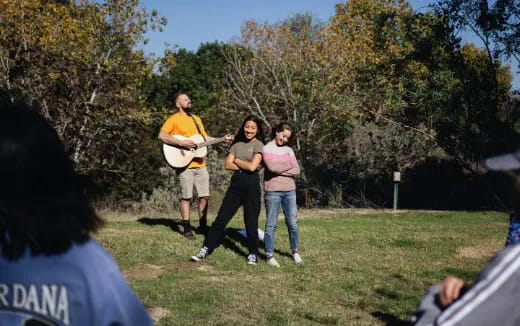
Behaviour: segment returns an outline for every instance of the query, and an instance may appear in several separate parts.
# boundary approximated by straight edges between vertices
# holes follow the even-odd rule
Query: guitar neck
[[[221,137],[219,138],[215,138],[211,140],[205,141],[201,143],[198,143],[197,146],[198,148],[207,146],[219,143],[224,141],[225,139],[225,137]]]

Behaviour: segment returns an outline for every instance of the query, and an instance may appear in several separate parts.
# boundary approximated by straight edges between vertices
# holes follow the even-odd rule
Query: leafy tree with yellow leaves
[[[25,100],[39,102],[43,115],[53,122],[58,132],[64,141],[80,171],[97,175],[102,180],[121,180],[130,179],[138,166],[131,158],[140,139],[138,126],[147,122],[137,111],[139,100],[136,93],[144,77],[148,75],[151,69],[141,51],[135,49],[144,40],[144,33],[150,28],[159,27],[166,22],[154,11],[148,12],[138,0],[111,0],[101,3],[94,1],[54,1],[32,0],[14,1],[0,0],[0,89],[13,98],[20,97]]]

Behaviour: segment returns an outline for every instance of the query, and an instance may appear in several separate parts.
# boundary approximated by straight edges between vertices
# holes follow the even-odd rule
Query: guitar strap
[[[206,141],[206,139],[202,133],[199,125],[193,116],[193,115],[190,114],[190,116],[192,119],[197,129],[199,134],[203,137],[204,141]]]

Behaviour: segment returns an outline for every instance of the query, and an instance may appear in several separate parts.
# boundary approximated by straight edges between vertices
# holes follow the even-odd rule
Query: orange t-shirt
[[[177,112],[169,117],[160,129],[172,135],[180,135],[186,137],[190,137],[194,135],[199,133],[195,124],[192,117],[196,120],[200,128],[200,131],[205,138],[208,137],[201,120],[198,116],[192,114],[192,116],[188,116]],[[204,158],[194,158],[187,167],[190,168],[196,168],[205,166]]]

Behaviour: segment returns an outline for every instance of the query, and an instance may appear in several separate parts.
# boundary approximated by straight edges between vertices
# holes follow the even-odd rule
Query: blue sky
[[[147,9],[156,9],[161,16],[165,16],[168,20],[168,24],[164,27],[163,32],[151,32],[146,35],[150,42],[143,47],[147,53],[153,53],[157,56],[161,56],[165,48],[164,44],[168,43],[172,46],[176,45],[181,48],[196,51],[201,43],[218,41],[227,42],[240,34],[240,28],[246,20],[254,19],[260,22],[267,21],[271,23],[278,22],[297,13],[309,12],[316,18],[326,23],[335,11],[335,4],[345,2],[340,0],[142,0]],[[411,4],[414,9],[419,10],[423,9],[432,1],[428,0],[411,0]],[[517,72],[514,76],[513,88],[520,89],[520,77]],[[475,42],[474,38],[469,40]]]

